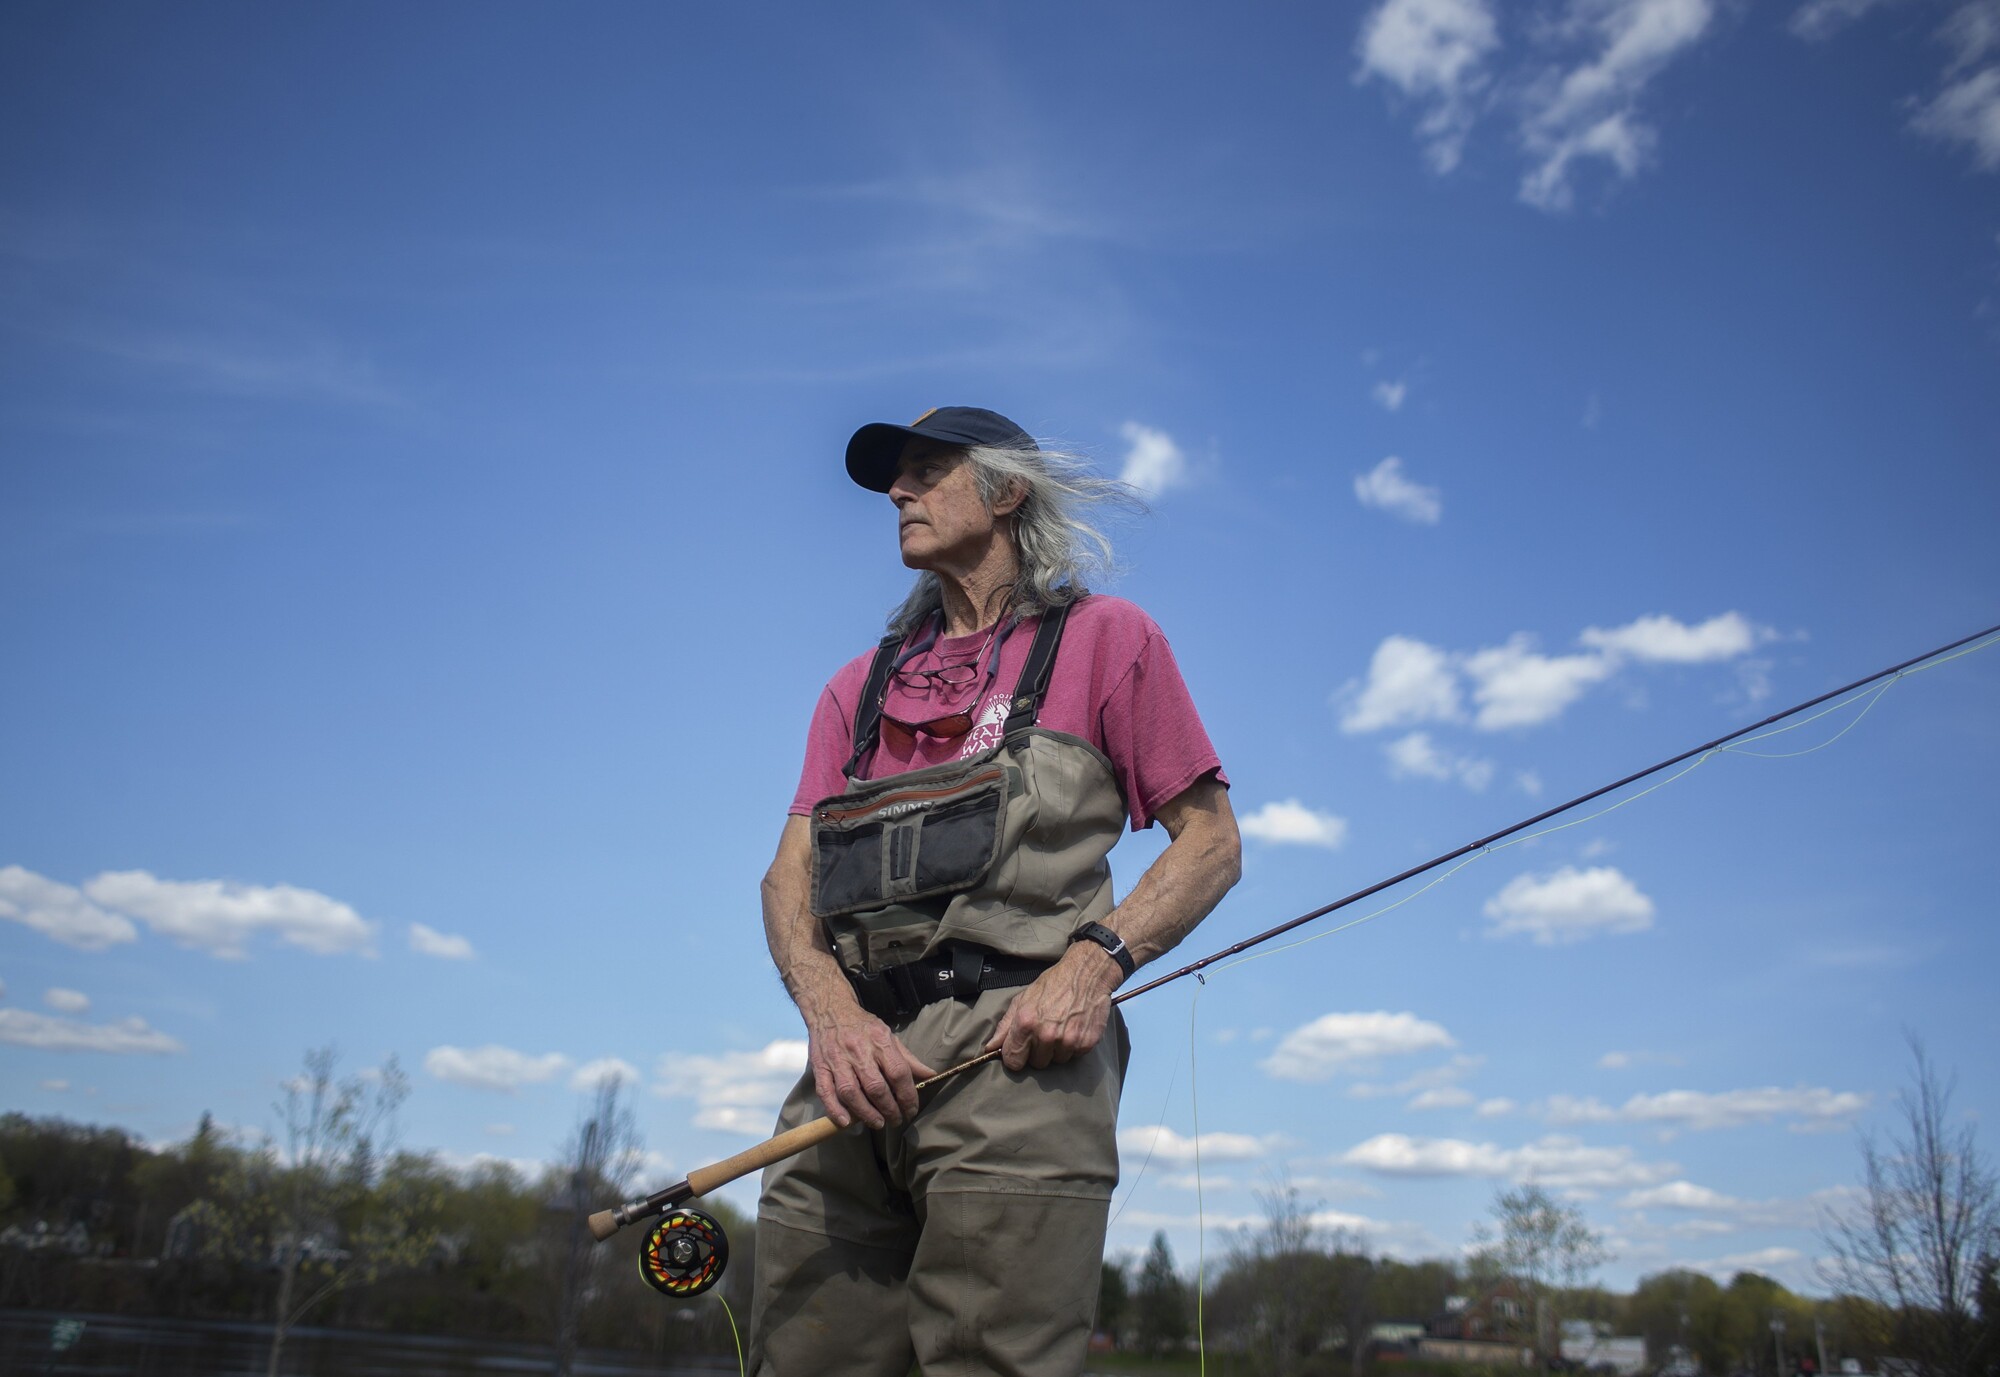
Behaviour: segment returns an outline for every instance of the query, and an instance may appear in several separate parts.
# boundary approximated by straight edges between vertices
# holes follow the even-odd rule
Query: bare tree
[[[1559,1204],[1540,1187],[1532,1184],[1497,1194],[1492,1210],[1499,1231],[1481,1225],[1474,1233],[1480,1248],[1474,1259],[1475,1271],[1511,1280],[1520,1291],[1532,1337],[1532,1346],[1544,1365],[1559,1351],[1551,1337],[1560,1331],[1560,1291],[1577,1289],[1595,1269],[1610,1258],[1600,1234],[1590,1228],[1579,1210]]]
[[[605,1202],[623,1198],[641,1160],[641,1143],[631,1108],[619,1103],[623,1080],[614,1074],[598,1081],[584,1115],[567,1142],[558,1169],[554,1248],[556,1264],[556,1377],[567,1377],[571,1373],[600,1253],[584,1226],[587,1215]]]
[[[1845,1294],[1872,1302],[1893,1316],[1891,1340],[1930,1377],[1972,1377],[1989,1372],[2000,1357],[2000,1340],[1980,1312],[1980,1286],[2000,1253],[2000,1181],[1979,1154],[1972,1126],[1949,1122],[1954,1082],[1939,1075],[1919,1038],[1910,1037],[1914,1081],[1897,1097],[1898,1121],[1886,1141],[1868,1133],[1862,1137],[1863,1193],[1856,1208],[1828,1216],[1821,1229],[1832,1257],[1824,1278]]]

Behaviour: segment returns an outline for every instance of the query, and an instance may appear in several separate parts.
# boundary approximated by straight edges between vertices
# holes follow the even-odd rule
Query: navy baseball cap
[[[1038,450],[1035,440],[1015,423],[993,411],[974,407],[949,406],[930,409],[910,424],[872,423],[861,427],[851,438],[846,449],[846,467],[851,478],[860,486],[878,492],[888,492],[897,475],[900,456],[909,437],[922,437],[961,447],[984,446]]]

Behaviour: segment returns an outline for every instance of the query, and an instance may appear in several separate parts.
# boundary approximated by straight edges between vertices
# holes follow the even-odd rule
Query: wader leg
[[[927,1197],[924,1226],[907,1284],[909,1328],[924,1377],[969,1377],[994,1373],[1004,1377],[1076,1377],[1084,1368],[1101,1273],[1108,1201],[1080,1197],[934,1189]]]
[[[761,1377],[908,1377],[914,1360],[906,1317],[906,1279],[911,1260],[907,1252],[851,1243],[766,1219],[759,1220],[748,1373]]]

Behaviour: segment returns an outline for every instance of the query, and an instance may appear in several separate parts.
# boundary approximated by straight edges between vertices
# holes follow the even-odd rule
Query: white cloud
[[[1609,657],[1593,654],[1546,656],[1534,651],[1532,638],[1523,633],[1512,636],[1504,646],[1484,648],[1464,657],[1464,669],[1474,682],[1473,699],[1479,708],[1473,725],[1488,731],[1539,725],[1556,717],[1593,685],[1610,676],[1616,666]]]
[[[117,1054],[167,1054],[185,1052],[185,1046],[173,1037],[148,1027],[143,1019],[132,1017],[110,1024],[92,1025],[70,1018],[47,1015],[16,1009],[0,1009],[0,1042],[47,1051],[78,1051]]]
[[[1517,1108],[1516,1102],[1506,1097],[1494,1097],[1482,1101],[1477,1105],[1476,1113],[1482,1117],[1501,1117],[1511,1113]]]
[[[1361,65],[1356,80],[1378,76],[1426,108],[1418,127],[1430,164],[1439,172],[1451,171],[1461,159],[1464,142],[1476,115],[1476,102],[1486,83],[1484,64],[1500,44],[1493,7],[1484,0],[1386,0],[1363,21],[1358,47]]]
[[[643,1076],[638,1068],[620,1058],[606,1057],[587,1062],[577,1068],[570,1078],[571,1088],[581,1091],[594,1090],[603,1082],[614,1078],[630,1088],[642,1084]]]
[[[1868,1107],[1869,1096],[1854,1092],[1835,1092],[1828,1088],[1803,1086],[1792,1088],[1766,1087],[1714,1092],[1680,1090],[1633,1096],[1615,1109],[1591,1097],[1551,1096],[1544,1109],[1549,1123],[1631,1122],[1691,1131],[1713,1130],[1781,1119],[1795,1120],[1795,1126],[1808,1129],[1843,1126]]]
[[[1157,1161],[1177,1165],[1191,1164],[1196,1160],[1197,1138],[1183,1136],[1163,1125],[1123,1129],[1116,1135],[1123,1160],[1135,1163],[1150,1154]],[[1199,1157],[1204,1162],[1251,1160],[1265,1155],[1279,1141],[1273,1137],[1260,1138],[1241,1133],[1209,1132],[1198,1135]]]
[[[1578,638],[1586,646],[1643,662],[1692,664],[1727,660],[1746,653],[1760,643],[1775,639],[1777,633],[1768,628],[1758,627],[1733,610],[1691,627],[1666,614],[1643,616],[1623,626],[1608,629],[1589,627]]]
[[[1539,775],[1531,770],[1517,771],[1515,778],[1516,787],[1531,797],[1537,797],[1542,793],[1544,785]]]
[[[38,1083],[42,1090],[53,1093],[66,1093],[72,1087],[67,1079],[44,1079]]]
[[[1969,144],[1977,167],[1988,172],[2000,167],[2000,65],[1991,65],[1947,83],[1914,117],[1911,125],[1922,133],[1941,141]]]
[[[1737,1209],[1742,1202],[1706,1187],[1699,1186],[1684,1180],[1675,1180],[1661,1185],[1630,1193],[1619,1202],[1624,1209],[1668,1208],[1680,1210],[1700,1210],[1723,1211]]]
[[[251,939],[265,932],[318,955],[367,951],[374,929],[349,906],[317,892],[288,885],[256,886],[216,880],[164,881],[143,870],[104,873],[87,882],[83,891],[96,903],[132,916],[185,947],[204,950],[218,957],[243,958]]]
[[[494,1044],[488,1044],[467,1050],[445,1044],[426,1053],[423,1064],[426,1071],[438,1079],[470,1087],[512,1093],[522,1085],[547,1082],[570,1066],[570,1058],[555,1052],[535,1056]]]
[[[1427,732],[1411,732],[1384,747],[1392,778],[1418,777],[1442,780],[1456,780],[1472,791],[1483,791],[1492,780],[1496,767],[1492,761],[1449,752],[1438,746]]]
[[[1240,831],[1253,838],[1271,843],[1309,845],[1338,849],[1346,840],[1348,824],[1344,818],[1308,808],[1295,799],[1267,803],[1239,820]]]
[[[75,889],[15,865],[0,868],[0,917],[17,922],[60,942],[87,952],[137,940],[138,930],[128,919],[100,908]]]
[[[1573,943],[1601,933],[1634,933],[1653,926],[1654,904],[1616,867],[1594,867],[1584,871],[1566,866],[1545,877],[1528,874],[1517,876],[1485,904],[1483,912],[1492,922],[1487,931],[1492,938],[1526,933],[1540,946]]]
[[[763,1137],[770,1133],[779,1107],[806,1068],[808,1045],[803,1039],[779,1039],[758,1050],[712,1054],[663,1053],[656,1066],[655,1092],[663,1095],[690,1097],[696,1101],[695,1127]]]
[[[1612,1050],[1599,1058],[1597,1065],[1603,1069],[1623,1069],[1631,1065],[1632,1059],[1630,1054]]]
[[[420,954],[448,960],[471,960],[476,955],[469,939],[459,935],[450,935],[439,932],[422,923],[410,924],[408,936],[410,948]]]
[[[1736,1254],[1721,1258],[1687,1264],[1691,1268],[1720,1277],[1730,1276],[1743,1271],[1767,1272],[1783,1269],[1802,1260],[1803,1254],[1797,1249],[1779,1246],[1774,1246],[1751,1252]]]
[[[1891,2],[1891,0],[1809,0],[1795,11],[1788,25],[1795,36],[1810,41],[1826,39],[1873,10]]]
[[[1261,1066],[1270,1074],[1281,1079],[1311,1082],[1325,1081],[1340,1072],[1364,1069],[1382,1058],[1456,1046],[1456,1042],[1442,1026],[1407,1012],[1378,1011],[1365,1013],[1329,1013],[1285,1035]]]
[[[1347,702],[1339,723],[1344,732],[1357,733],[1434,721],[1457,721],[1463,719],[1459,690],[1450,657],[1444,650],[1398,634],[1383,639],[1372,658],[1365,685],[1351,680],[1338,695]]]
[[[1129,444],[1120,479],[1148,497],[1156,497],[1171,488],[1183,485],[1187,481],[1188,467],[1184,454],[1168,433],[1129,420],[1121,426],[1121,435]]]
[[[1538,1182],[1556,1189],[1595,1190],[1640,1188],[1678,1174],[1677,1164],[1639,1162],[1629,1147],[1590,1147],[1572,1138],[1552,1135],[1515,1149],[1454,1139],[1428,1139],[1382,1133],[1356,1146],[1341,1157],[1343,1163],[1388,1175],[1422,1177],[1463,1176]]]
[[[1353,485],[1356,498],[1365,506],[1382,510],[1417,524],[1437,524],[1443,513],[1439,488],[1418,484],[1403,475],[1401,458],[1390,455],[1367,473],[1355,476]]]
[[[1408,1102],[1407,1109],[1422,1110],[1462,1107],[1474,1103],[1475,1096],[1459,1085],[1437,1087],[1423,1091]]]
[[[74,1015],[87,1012],[91,1002],[87,996],[80,992],[66,988],[52,987],[44,993],[44,1004],[60,1013]]]
[[[1646,86],[1674,59],[1703,37],[1715,13],[1709,0],[1571,0],[1565,16],[1547,32],[1556,42],[1580,42],[1590,56],[1572,65],[1556,64],[1530,84],[1521,130],[1524,148],[1538,163],[1520,183],[1521,200],[1546,211],[1566,210],[1573,200],[1572,167],[1582,159],[1597,158],[1609,163],[1622,178],[1634,177],[1650,155],[1656,135],[1639,117],[1638,104]]]
[[[1401,381],[1383,381],[1375,384],[1371,394],[1374,400],[1385,409],[1393,413],[1399,410],[1406,399],[1408,390],[1407,384]]]

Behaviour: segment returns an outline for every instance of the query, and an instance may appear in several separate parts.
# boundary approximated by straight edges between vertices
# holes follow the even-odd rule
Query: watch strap
[[[1122,937],[1101,923],[1091,921],[1074,930],[1069,939],[1072,943],[1087,940],[1100,945],[1117,963],[1121,971],[1121,979],[1130,977],[1136,971],[1136,962]]]

